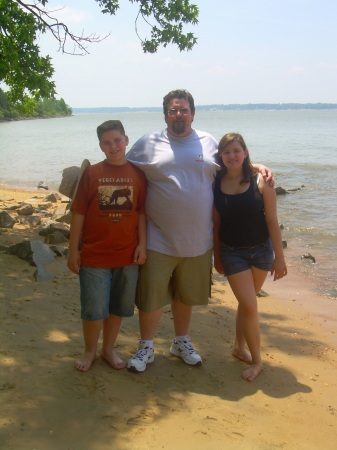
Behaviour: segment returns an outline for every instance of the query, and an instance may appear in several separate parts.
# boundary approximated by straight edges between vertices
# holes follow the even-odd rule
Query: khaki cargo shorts
[[[204,254],[196,257],[176,257],[149,250],[147,252],[147,261],[140,269],[138,282],[136,302],[138,309],[147,312],[152,312],[176,300],[190,306],[201,305],[207,305],[211,290],[212,252],[212,248]]]

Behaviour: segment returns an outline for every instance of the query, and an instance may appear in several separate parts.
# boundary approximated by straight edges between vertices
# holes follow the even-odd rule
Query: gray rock
[[[66,256],[67,254],[67,248],[63,246],[59,245],[51,245],[50,248],[57,256]]]
[[[31,226],[36,226],[41,224],[41,217],[37,215],[31,215],[29,216],[19,216],[18,219],[19,223]]]
[[[58,222],[63,222],[71,224],[70,223],[70,221],[68,222],[68,220],[60,220],[62,217],[67,216],[71,213],[68,211],[67,210],[67,206],[65,205],[60,205],[54,210],[52,216],[53,220],[57,221]]]
[[[54,278],[53,277],[44,267],[40,266],[39,265],[33,275],[35,280],[38,282],[49,281],[50,281]]]
[[[45,197],[43,201],[46,202],[57,203],[58,199],[60,199],[60,198],[59,194],[55,193],[50,193],[49,195]]]
[[[302,257],[300,258],[304,259],[308,259],[312,261],[314,264],[316,261],[316,260],[314,256],[313,256],[309,253],[302,255]]]
[[[70,225],[71,223],[71,221],[72,215],[70,211],[67,211],[67,213],[57,218],[53,215],[54,220],[56,220],[58,222],[64,223]]]
[[[16,222],[6,211],[1,211],[0,214],[0,228],[13,228],[13,227]]]
[[[54,233],[48,234],[45,238],[45,243],[48,244],[52,244],[54,245],[63,243],[68,242],[68,240],[63,233],[59,231],[55,231]]]
[[[38,204],[39,209],[43,210],[47,210],[52,207],[52,202],[48,201],[45,201]]]
[[[63,234],[68,240],[70,233],[70,228],[68,224],[57,222],[49,222],[49,224],[45,227],[44,227],[40,230],[39,235],[44,236],[55,233],[57,231],[63,233]]]
[[[16,212],[20,215],[32,215],[34,213],[34,209],[32,205],[30,204],[23,204],[18,208],[17,207]]]
[[[15,255],[22,259],[27,261],[30,265],[37,266],[43,266],[50,263],[54,261],[56,255],[50,249],[47,245],[40,241],[36,240],[25,240],[21,242],[10,246],[9,246],[5,253]]]
[[[276,195],[285,195],[289,193],[284,189],[285,188],[280,187],[276,187],[275,190],[276,191]]]
[[[62,178],[61,183],[59,187],[59,192],[69,198],[72,198],[74,192],[76,187],[77,182],[80,172],[80,167],[76,166],[72,166],[64,169],[62,174]]]

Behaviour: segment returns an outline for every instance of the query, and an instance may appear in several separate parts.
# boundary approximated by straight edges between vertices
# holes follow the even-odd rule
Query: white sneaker
[[[141,342],[140,341],[139,346],[137,353],[128,361],[127,367],[128,369],[129,370],[133,372],[144,372],[146,369],[147,364],[153,363],[154,359],[154,349],[145,344]]]
[[[188,337],[182,341],[177,341],[175,338],[170,349],[170,353],[175,356],[179,357],[184,360],[185,363],[190,365],[197,366],[202,365],[202,359],[200,355],[196,352],[192,345],[189,337]]]

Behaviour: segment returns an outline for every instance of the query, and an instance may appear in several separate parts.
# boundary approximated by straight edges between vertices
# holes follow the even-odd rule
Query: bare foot
[[[102,350],[101,356],[111,367],[117,370],[119,370],[125,368],[126,364],[117,354],[114,350],[107,352],[103,352]]]
[[[233,348],[232,352],[232,356],[248,364],[252,364],[252,360],[251,355],[247,350],[242,350],[238,348]]]
[[[258,375],[261,371],[262,369],[262,362],[258,364],[252,364],[250,368],[242,372],[242,378],[248,381],[253,381]]]
[[[96,355],[89,352],[85,352],[82,356],[82,357],[78,359],[74,362],[74,366],[77,370],[85,372],[88,371],[96,357]]]

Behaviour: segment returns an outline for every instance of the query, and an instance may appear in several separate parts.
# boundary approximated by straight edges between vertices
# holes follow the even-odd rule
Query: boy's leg
[[[81,371],[87,371],[90,367],[96,357],[97,345],[101,330],[102,330],[104,318],[109,316],[109,298],[111,274],[109,270],[95,268],[81,267],[80,272],[81,304],[81,313],[83,332],[85,347],[85,351],[83,355],[75,361],[75,368]]]
[[[122,321],[122,317],[110,314],[108,318],[104,319],[103,324],[103,343],[101,355],[104,360],[113,368],[118,370],[123,368],[127,365],[123,360],[119,358],[118,354],[115,352],[114,347],[119,331]]]
[[[95,321],[87,320],[82,320],[83,333],[85,346],[85,351],[83,355],[75,361],[74,365],[77,370],[86,372],[91,366],[96,357],[97,344],[102,327],[103,323],[103,320],[93,320]]]

